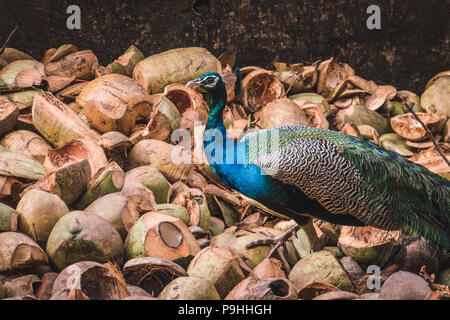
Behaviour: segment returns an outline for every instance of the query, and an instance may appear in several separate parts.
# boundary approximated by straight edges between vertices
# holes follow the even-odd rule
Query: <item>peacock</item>
[[[315,248],[318,243],[311,219],[316,218],[335,224],[353,226],[368,226],[388,230],[402,230],[410,234],[419,234],[445,252],[450,252],[450,182],[420,165],[411,162],[393,151],[389,151],[373,143],[338,132],[299,125],[288,125],[248,133],[238,141],[227,138],[222,115],[227,99],[226,85],[229,81],[229,76],[211,72],[191,81],[187,85],[200,87],[207,91],[210,97],[210,112],[204,135],[204,149],[211,168],[226,184],[269,208],[277,216],[295,220],[298,225],[281,236],[265,241],[276,248],[301,226]]]

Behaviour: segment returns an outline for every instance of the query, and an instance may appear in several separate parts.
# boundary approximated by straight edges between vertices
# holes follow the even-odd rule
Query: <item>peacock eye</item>
[[[214,78],[212,77],[208,77],[206,80],[208,84],[212,84],[214,82]]]

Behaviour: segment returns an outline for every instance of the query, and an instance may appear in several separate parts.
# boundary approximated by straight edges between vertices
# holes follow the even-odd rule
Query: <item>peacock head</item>
[[[227,94],[226,90],[226,86],[223,77],[219,73],[215,72],[209,72],[205,73],[198,78],[188,82],[185,86],[196,87],[200,87],[205,90],[209,93],[211,97],[216,98],[226,98]]]

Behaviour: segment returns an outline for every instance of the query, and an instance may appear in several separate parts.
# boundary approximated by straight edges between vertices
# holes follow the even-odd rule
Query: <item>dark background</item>
[[[349,63],[360,76],[382,83],[394,84],[400,89],[409,89],[421,94],[426,83],[435,73],[450,69],[449,48],[449,20],[450,0],[258,0],[155,0],[115,1],[93,0],[0,0],[0,45],[17,23],[20,27],[9,44],[40,59],[46,49],[65,43],[73,43],[81,49],[93,49],[103,66],[108,64],[132,44],[137,45],[146,56],[173,48],[189,46],[203,46],[218,56],[224,50],[235,50],[238,54],[239,66],[258,65],[269,68],[274,60],[286,62],[310,62],[335,56],[340,61]],[[367,15],[366,10],[370,4],[380,5],[382,15],[381,30],[368,30],[366,26]],[[67,7],[76,3],[81,9],[81,30],[70,30],[66,29]]]

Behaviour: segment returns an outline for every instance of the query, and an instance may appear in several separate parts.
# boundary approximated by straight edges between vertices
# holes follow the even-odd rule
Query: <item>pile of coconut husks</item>
[[[450,268],[440,263],[432,247],[419,237],[402,242],[397,231],[388,232],[368,227],[347,227],[314,221],[322,249],[313,253],[304,231],[300,230],[269,260],[270,246],[261,246],[247,250],[245,245],[255,240],[279,235],[291,227],[294,221],[282,221],[270,215],[266,207],[224,186],[214,174],[202,154],[201,136],[209,111],[207,95],[184,85],[205,72],[230,73],[237,58],[232,52],[225,52],[218,59],[204,48],[180,48],[146,57],[133,45],[107,67],[100,65],[95,53],[67,44],[47,50],[40,61],[14,48],[6,48],[0,58],[0,298],[25,300],[30,299],[280,299],[445,299],[449,297]],[[310,65],[274,63],[274,71],[254,66],[240,66],[243,77],[242,92],[238,97],[230,87],[224,119],[230,137],[238,139],[245,130],[269,128],[286,124],[300,124],[339,131],[371,141],[396,152],[449,179],[450,170],[436,146],[446,155],[450,155],[450,70],[432,77],[421,95],[360,78],[349,65],[332,59]],[[172,135],[180,129],[186,129],[193,161],[173,163],[177,141]],[[427,126],[434,141],[417,120],[416,116]]]

